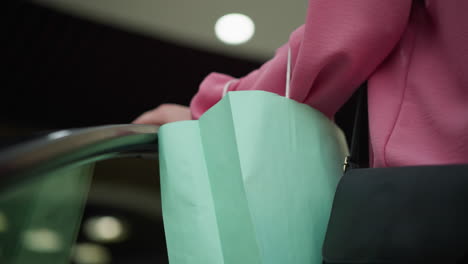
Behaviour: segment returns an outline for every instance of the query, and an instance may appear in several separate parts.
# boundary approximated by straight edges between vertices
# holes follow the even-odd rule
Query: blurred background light
[[[215,25],[215,32],[218,39],[227,44],[234,45],[239,45],[248,42],[253,36],[255,32],[255,27],[254,23],[251,18],[246,15],[235,13],[225,15],[218,19]]]
[[[44,253],[54,253],[58,252],[62,249],[63,245],[62,240],[60,236],[56,231],[50,229],[43,228],[37,229],[28,230],[23,233],[23,243],[26,248],[32,251]]]
[[[115,217],[109,216],[102,216],[98,217],[94,217],[87,220],[84,224],[84,231],[88,238],[94,241],[99,242],[107,243],[118,242],[122,241],[127,235],[127,231],[122,221]]]
[[[108,249],[100,245],[91,243],[82,243],[75,246],[72,258],[75,264],[107,264],[111,262],[111,255]]]

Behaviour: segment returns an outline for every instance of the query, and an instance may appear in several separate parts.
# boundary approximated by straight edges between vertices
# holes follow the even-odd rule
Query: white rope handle
[[[290,89],[291,69],[291,49],[289,46],[288,51],[287,65],[286,78],[286,82],[285,97],[289,99],[290,97]],[[223,97],[228,93],[230,85],[234,82],[238,80],[237,79],[233,79],[229,81],[228,81],[223,88],[223,92],[222,97]]]
[[[225,85],[223,89],[223,92],[222,97],[224,97],[227,93],[229,90],[230,85],[234,82],[238,80],[237,79],[233,79],[229,81],[225,84]]]

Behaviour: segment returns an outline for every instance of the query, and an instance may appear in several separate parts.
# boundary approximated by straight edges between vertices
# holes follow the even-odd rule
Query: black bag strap
[[[357,97],[355,105],[353,125],[351,140],[350,145],[350,156],[347,157],[345,161],[345,170],[350,169],[362,167],[368,167],[369,154],[368,153],[368,129],[367,106],[367,83],[365,83],[358,88],[355,96]]]

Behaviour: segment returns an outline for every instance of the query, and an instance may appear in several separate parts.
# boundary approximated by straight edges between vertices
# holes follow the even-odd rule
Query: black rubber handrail
[[[111,158],[130,156],[156,159],[158,147],[157,134],[159,127],[147,125],[110,125],[108,126],[102,126],[78,129],[62,130],[46,134],[28,141],[8,147],[0,151],[0,188],[2,189],[10,185],[42,175],[45,173],[64,167],[82,162],[94,162]]]

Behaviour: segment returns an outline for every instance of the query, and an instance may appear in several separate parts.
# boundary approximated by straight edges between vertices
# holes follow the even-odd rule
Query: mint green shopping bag
[[[340,130],[321,113],[308,106],[278,95],[262,91],[238,91],[229,93],[197,121],[186,121],[168,124],[161,127],[159,131],[162,203],[165,230],[170,263],[212,264],[229,263],[294,264],[321,263],[321,249],[328,221],[336,186],[342,173],[342,165],[347,152],[345,140]]]

